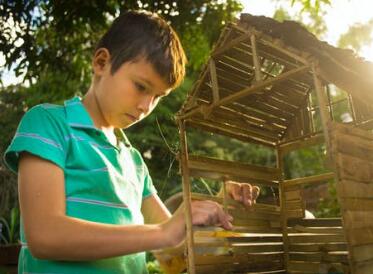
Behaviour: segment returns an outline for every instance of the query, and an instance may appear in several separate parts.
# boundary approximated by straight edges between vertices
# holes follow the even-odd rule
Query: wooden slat
[[[187,142],[186,138],[185,125],[184,121],[178,120],[178,124],[180,137],[180,144],[181,150],[180,154],[181,170],[183,175],[182,179],[183,193],[183,198],[185,211],[186,239],[186,249],[188,253],[187,259],[188,273],[195,274],[195,265],[194,258],[195,260],[194,251],[194,243],[192,227],[191,199],[190,192],[190,178],[188,164],[188,153]]]
[[[195,115],[192,119],[197,122],[202,121],[209,123],[212,125],[216,125],[220,127],[226,126],[230,129],[235,130],[237,129],[239,133],[245,134],[251,137],[255,137],[267,139],[272,141],[276,141],[279,137],[279,131],[270,130],[260,126],[261,125],[251,123],[242,119],[237,119],[237,117],[234,119],[227,117],[223,117],[221,114],[214,112],[207,115],[207,117],[203,117],[203,114]]]
[[[254,95],[249,95],[251,96],[250,100],[242,100],[235,102],[231,104],[227,104],[227,106],[233,105],[238,103],[242,105],[246,106],[257,111],[263,112],[264,114],[269,115],[275,116],[277,119],[284,120],[288,121],[289,120],[293,117],[293,115],[269,104],[268,104],[263,96],[259,96],[252,94]]]
[[[236,113],[241,113],[242,115],[246,115],[255,119],[258,119],[264,121],[269,124],[274,124],[281,127],[281,128],[285,128],[287,124],[286,123],[285,118],[279,118],[273,114],[272,113],[268,113],[261,111],[258,110],[255,105],[252,107],[246,106],[238,103],[234,103],[227,106],[223,106],[218,108],[218,109],[222,108],[226,108],[238,112]]]
[[[227,175],[236,175],[240,177],[250,179],[250,178],[263,180],[274,181],[279,179],[280,173],[279,169],[266,167],[257,166],[235,162],[214,159],[205,157],[195,156],[190,155],[189,157],[188,166],[192,175],[197,174],[209,173],[216,174],[216,178],[221,178]]]
[[[353,156],[360,159],[368,161],[373,162],[373,138],[372,140],[368,140],[365,138],[361,138],[339,133],[333,140],[334,144],[337,148],[338,152],[352,156]]]
[[[256,38],[255,34],[251,34],[250,37],[250,39],[252,51],[253,60],[255,68],[255,78],[257,82],[261,81],[262,79],[261,67],[257,50],[256,39]]]
[[[248,219],[270,220],[276,221],[279,220],[280,216],[279,217],[279,212],[270,212],[272,213],[266,212],[257,212],[253,209],[250,210],[246,209],[239,209],[236,208],[232,209],[228,209],[228,213],[233,217],[235,218]]]
[[[312,66],[313,77],[314,79],[314,85],[317,97],[318,105],[319,106],[322,129],[325,137],[327,150],[330,151],[330,140],[328,128],[328,124],[329,124],[331,120],[328,111],[328,109],[326,97],[324,91],[324,87],[321,81],[321,79],[318,73],[318,68],[314,63]]]
[[[254,125],[263,129],[265,129],[277,134],[281,133],[284,129],[284,127],[275,123],[268,121],[265,119],[247,115],[243,113],[235,111],[234,110],[223,107],[221,108],[215,108],[211,115],[214,115],[221,118],[223,117],[230,123],[237,120],[242,122],[241,123],[245,122],[250,125]]]
[[[321,134],[315,134],[317,135],[309,136],[304,136],[299,140],[288,140],[284,143],[281,143],[279,147],[283,152],[284,154],[294,150],[296,150],[310,146],[317,145],[322,143],[325,142],[324,136]]]
[[[233,220],[233,225],[240,226],[247,226],[248,228],[252,228],[256,227],[265,229],[268,228],[277,228],[280,226],[280,222],[275,221],[277,220],[271,221],[257,220],[243,219],[237,218]],[[258,222],[260,221],[261,223]]]
[[[212,85],[213,97],[213,102],[216,102],[220,100],[219,92],[219,88],[216,69],[214,58],[213,60],[211,57],[209,66],[210,72],[210,76]]]
[[[265,263],[278,260],[278,261],[282,260],[283,253],[281,252],[272,252],[274,253],[256,254],[240,254],[234,255],[236,254],[228,255],[217,255],[219,256],[210,255],[200,256],[196,257],[196,263],[197,265],[220,264],[238,263],[245,264],[252,262],[260,262]]]
[[[297,218],[304,218],[305,214],[303,209],[299,209],[295,210],[286,210],[285,214],[284,212],[286,218],[290,219]]]
[[[299,190],[285,191],[285,197],[286,201],[295,200],[302,200],[302,197],[301,190],[297,189]]]
[[[230,96],[228,96],[218,102],[214,104],[213,104],[211,108],[221,105],[226,105],[234,101],[236,101],[246,96],[255,92],[257,92],[268,86],[284,80],[288,78],[293,77],[308,70],[309,70],[309,66],[303,66],[296,69],[287,72],[282,74],[276,78],[256,83],[255,84],[240,91]]]
[[[365,130],[357,128],[351,125],[342,124],[338,123],[332,123],[331,126],[331,130],[333,133],[337,133],[338,135],[341,133],[357,137],[360,137],[369,141],[373,139],[373,134]]]
[[[371,211],[364,211],[360,210],[352,211],[346,210],[343,215],[344,221],[344,228],[349,230],[359,228],[366,228],[373,227],[373,212]]]
[[[253,138],[247,135],[248,134],[239,133],[232,129],[228,129],[227,127],[219,127],[213,126],[206,122],[194,122],[196,121],[187,120],[187,125],[204,131],[215,133],[221,135],[230,137],[239,140],[246,142],[263,145],[264,146],[273,148],[274,147],[274,143],[258,138]]]
[[[323,251],[321,252],[338,251],[343,251],[347,250],[347,244],[345,243],[304,243],[300,244],[291,244],[288,249],[292,252],[316,252]]]
[[[354,266],[354,273],[359,274],[370,274],[372,273],[373,265],[373,259],[372,261],[361,263],[358,264]]]
[[[283,270],[283,265],[281,261],[277,262],[275,261],[273,262],[269,262],[265,264],[261,262],[252,262],[245,264],[230,264],[210,265],[198,266],[197,271],[202,274],[203,273],[208,273],[212,274],[221,273],[270,273],[269,271],[281,270],[281,272],[276,272],[280,274]]]
[[[346,198],[340,199],[342,205],[344,210],[359,211],[366,211],[371,213],[373,218],[373,197],[369,198],[371,199],[353,198]]]
[[[328,269],[333,269],[343,273],[344,269],[345,268],[341,265],[343,264],[335,263],[329,263],[325,264],[306,262],[301,262],[291,261],[290,263],[289,261],[288,271],[302,271],[302,273],[329,273]]]
[[[373,197],[373,184],[365,183],[358,182],[349,180],[340,180],[336,186],[337,187],[338,195],[341,198],[368,198],[368,199]]]
[[[358,228],[346,229],[346,236],[348,240],[348,243],[352,245],[364,245],[373,244],[373,227],[367,227],[363,228]]]
[[[289,237],[290,244],[303,243],[327,243],[344,242],[346,241],[344,236],[343,234],[335,235],[318,235],[302,233],[298,233],[296,234],[290,234]]]
[[[350,156],[338,153],[336,158],[338,171],[338,176],[340,180],[344,180],[344,179],[348,180],[361,182],[368,183],[373,183],[373,164],[355,157]]]
[[[250,37],[250,33],[245,33],[239,36],[240,37],[235,38],[227,43],[222,47],[218,48],[211,53],[211,56],[214,57],[218,57],[224,53],[228,50],[235,47],[236,46],[244,41],[249,39]]]
[[[285,188],[292,186],[304,185],[309,184],[318,183],[332,179],[334,179],[334,175],[333,171],[328,173],[317,175],[300,178],[293,179],[289,180],[285,180],[285,181],[281,183],[283,184]]]
[[[289,220],[288,223],[289,226],[301,225],[307,227],[338,227],[342,226],[342,222],[341,218],[317,218],[313,219],[307,219],[293,220]]]
[[[303,201],[299,199],[297,199],[295,200],[287,201],[286,200],[284,205],[287,211],[292,210],[296,210],[303,209]]]
[[[273,252],[278,252],[283,251],[283,244],[280,242],[275,242],[273,243],[238,243],[240,244],[235,243],[227,244],[224,249],[221,249],[219,254],[245,254],[250,253]],[[217,245],[197,242],[195,244],[195,253],[200,255],[207,254],[216,254],[217,249]]]
[[[343,228],[341,227],[316,227],[318,228],[311,227],[307,227],[299,225],[295,225],[294,227],[291,227],[287,229],[288,233],[303,233],[322,234],[344,234]]]
[[[279,53],[281,53],[293,59],[301,62],[305,64],[309,63],[306,59],[302,58],[300,54],[295,53],[293,53],[297,51],[293,49],[291,50],[290,50],[284,46],[277,43],[274,43],[274,40],[268,36],[260,32],[255,30],[251,30],[249,31],[246,29],[236,25],[232,27],[244,33],[253,33],[260,38],[259,42],[264,45],[271,48]]]
[[[373,244],[368,244],[370,245],[365,245],[353,246],[351,249],[351,256],[354,262],[362,262],[366,261],[373,260]]]
[[[341,252],[332,252],[328,253],[322,252],[315,252],[309,253],[311,252],[301,253],[290,253],[289,258],[290,256],[290,260],[295,261],[315,262],[332,263],[336,263],[338,262],[347,264],[348,262],[348,255],[347,251],[343,251]]]

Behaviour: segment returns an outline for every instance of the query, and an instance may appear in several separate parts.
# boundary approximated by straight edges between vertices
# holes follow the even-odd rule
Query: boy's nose
[[[143,113],[147,113],[152,109],[154,101],[154,96],[152,95],[145,95],[147,96],[143,96],[139,102],[138,107],[141,111]]]

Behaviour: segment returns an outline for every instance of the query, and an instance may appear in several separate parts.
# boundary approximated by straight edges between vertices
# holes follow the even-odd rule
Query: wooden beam
[[[181,167],[183,186],[183,197],[185,214],[186,222],[186,229],[187,235],[186,240],[187,244],[186,249],[187,247],[188,267],[188,273],[192,274],[196,274],[195,265],[194,246],[192,218],[191,211],[191,206],[190,183],[188,163],[188,154],[186,136],[184,121],[178,120],[179,131],[180,137],[180,147],[181,145],[180,153]]]
[[[259,91],[268,86],[284,81],[289,78],[305,72],[309,70],[310,66],[302,66],[284,73],[280,75],[275,78],[267,79],[269,80],[259,82],[255,84],[224,98],[217,102],[213,104],[209,107],[209,110],[212,111],[212,109],[218,106],[225,105],[229,104],[251,94]]]
[[[209,62],[209,66],[211,82],[212,86],[213,96],[213,103],[214,103],[220,100],[219,91],[219,87],[218,82],[216,69],[215,62],[213,58],[211,58]]]
[[[314,85],[318,101],[319,106],[322,125],[323,131],[325,137],[327,149],[330,154],[330,140],[329,136],[328,125],[331,121],[330,116],[328,113],[328,107],[326,97],[324,92],[324,88],[318,74],[317,68],[315,64],[312,65],[312,69],[314,80]]]
[[[274,39],[269,38],[269,36],[266,36],[262,33],[253,29],[248,30],[243,28],[236,25],[233,25],[233,29],[234,28],[244,33],[250,34],[253,33],[258,37],[260,37],[260,43],[276,50],[306,65],[310,63],[304,58],[299,55],[301,54],[297,54],[282,46],[277,43],[275,43]]]
[[[303,219],[293,220],[289,220],[288,224],[291,228],[291,226],[300,225],[308,227],[340,227],[342,226],[342,222],[341,218],[316,218],[314,219]]]
[[[255,76],[256,82],[258,82],[262,81],[261,64],[260,66],[259,58],[257,50],[256,39],[255,34],[251,34],[250,37],[251,46],[252,50],[253,61],[255,69]]]
[[[273,182],[279,180],[280,175],[280,171],[275,168],[264,167],[228,161],[209,158],[208,157],[194,156],[190,155],[189,158],[188,165],[190,172],[190,176],[198,176],[218,179],[222,179],[227,176],[232,176],[236,178],[240,178],[245,179],[250,182],[250,180],[262,180],[273,186],[278,186],[278,184]]]
[[[247,135],[247,133],[245,134],[240,133],[235,130],[224,127],[219,126],[219,127],[212,125],[206,121],[199,121],[199,122],[187,120],[187,125],[188,125],[195,128],[225,136],[226,136],[246,142],[253,143],[261,145],[272,148],[276,147],[274,146],[276,145],[272,142],[261,138],[257,138]]]
[[[226,51],[238,45],[244,41],[249,39],[250,37],[250,33],[245,33],[241,35],[229,42],[219,48],[217,48],[212,52],[211,56],[212,58],[219,57],[217,56],[224,54],[222,53],[226,53]]]
[[[317,145],[323,143],[325,140],[323,134],[319,133],[318,133],[314,135],[305,136],[284,142],[285,143],[280,143],[278,147],[282,152],[283,154],[287,154],[288,152],[311,146]]]
[[[289,180],[286,180],[280,183],[285,187],[285,188],[295,186],[305,186],[303,185],[318,183],[332,179],[334,179],[335,174],[333,173],[335,172],[330,172],[328,173],[317,175],[300,178],[293,179]]]

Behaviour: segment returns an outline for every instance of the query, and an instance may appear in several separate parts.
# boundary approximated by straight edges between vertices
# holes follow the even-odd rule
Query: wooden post
[[[325,137],[327,149],[330,153],[330,141],[328,129],[327,125],[331,120],[328,111],[327,101],[325,97],[324,91],[320,78],[318,77],[316,65],[312,63],[312,69],[314,81],[314,84],[317,97],[320,111],[321,119],[323,131]]]
[[[228,214],[228,197],[226,187],[226,180],[224,180],[223,185],[223,208],[226,214],[227,212]]]
[[[255,76],[256,82],[258,82],[262,81],[261,66],[259,60],[258,53],[257,55],[257,50],[256,39],[255,34],[251,34],[250,37],[252,51],[253,61],[255,68]]]
[[[186,225],[187,259],[188,273],[192,274],[196,273],[195,269],[194,250],[193,227],[192,223],[191,206],[191,200],[190,181],[188,163],[188,156],[186,136],[184,121],[178,119],[179,130],[180,138],[180,159],[182,176],[183,186],[183,196],[185,213]]]
[[[287,223],[286,208],[285,201],[284,184],[283,186],[284,178],[284,167],[283,154],[280,147],[277,147],[276,154],[276,167],[280,169],[281,171],[281,180],[279,184],[280,207],[281,213],[280,218],[283,237],[284,257],[284,267],[286,271],[288,270],[289,256],[289,240],[287,230]]]
[[[311,92],[309,92],[308,97],[308,111],[310,123],[310,129],[311,133],[314,133],[315,131],[314,122],[312,114],[313,107],[312,106],[311,99],[312,97]]]
[[[216,69],[215,62],[213,58],[211,58],[209,63],[210,77],[212,86],[213,98],[213,103],[215,103],[219,101],[220,100],[218,83]]]
[[[358,121],[357,120],[356,114],[353,102],[353,98],[352,98],[351,94],[348,94],[348,101],[350,108],[354,124],[357,124]]]
[[[334,119],[333,114],[333,110],[332,108],[333,106],[330,94],[330,90],[329,86],[326,87],[328,103],[329,106],[330,118],[332,120]]]

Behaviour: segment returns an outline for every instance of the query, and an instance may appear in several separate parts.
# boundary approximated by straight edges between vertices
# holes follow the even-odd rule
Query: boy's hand
[[[191,205],[192,225],[211,226],[220,226],[225,229],[232,229],[232,225],[233,217],[225,212],[224,211],[221,205],[213,201],[208,200],[204,201],[192,201]],[[165,237],[165,239],[170,247],[175,246],[179,244],[184,240],[186,232],[185,228],[186,222],[184,204],[182,204],[176,211],[172,217],[166,222],[162,225]]]
[[[233,181],[227,180],[226,182],[225,180],[226,187],[226,191],[229,196],[235,200],[242,203],[247,207],[249,207],[256,203],[256,200],[259,195],[261,189],[257,186],[252,186],[251,184],[247,183],[240,183]],[[220,191],[219,196],[220,196],[224,195],[222,191]]]

